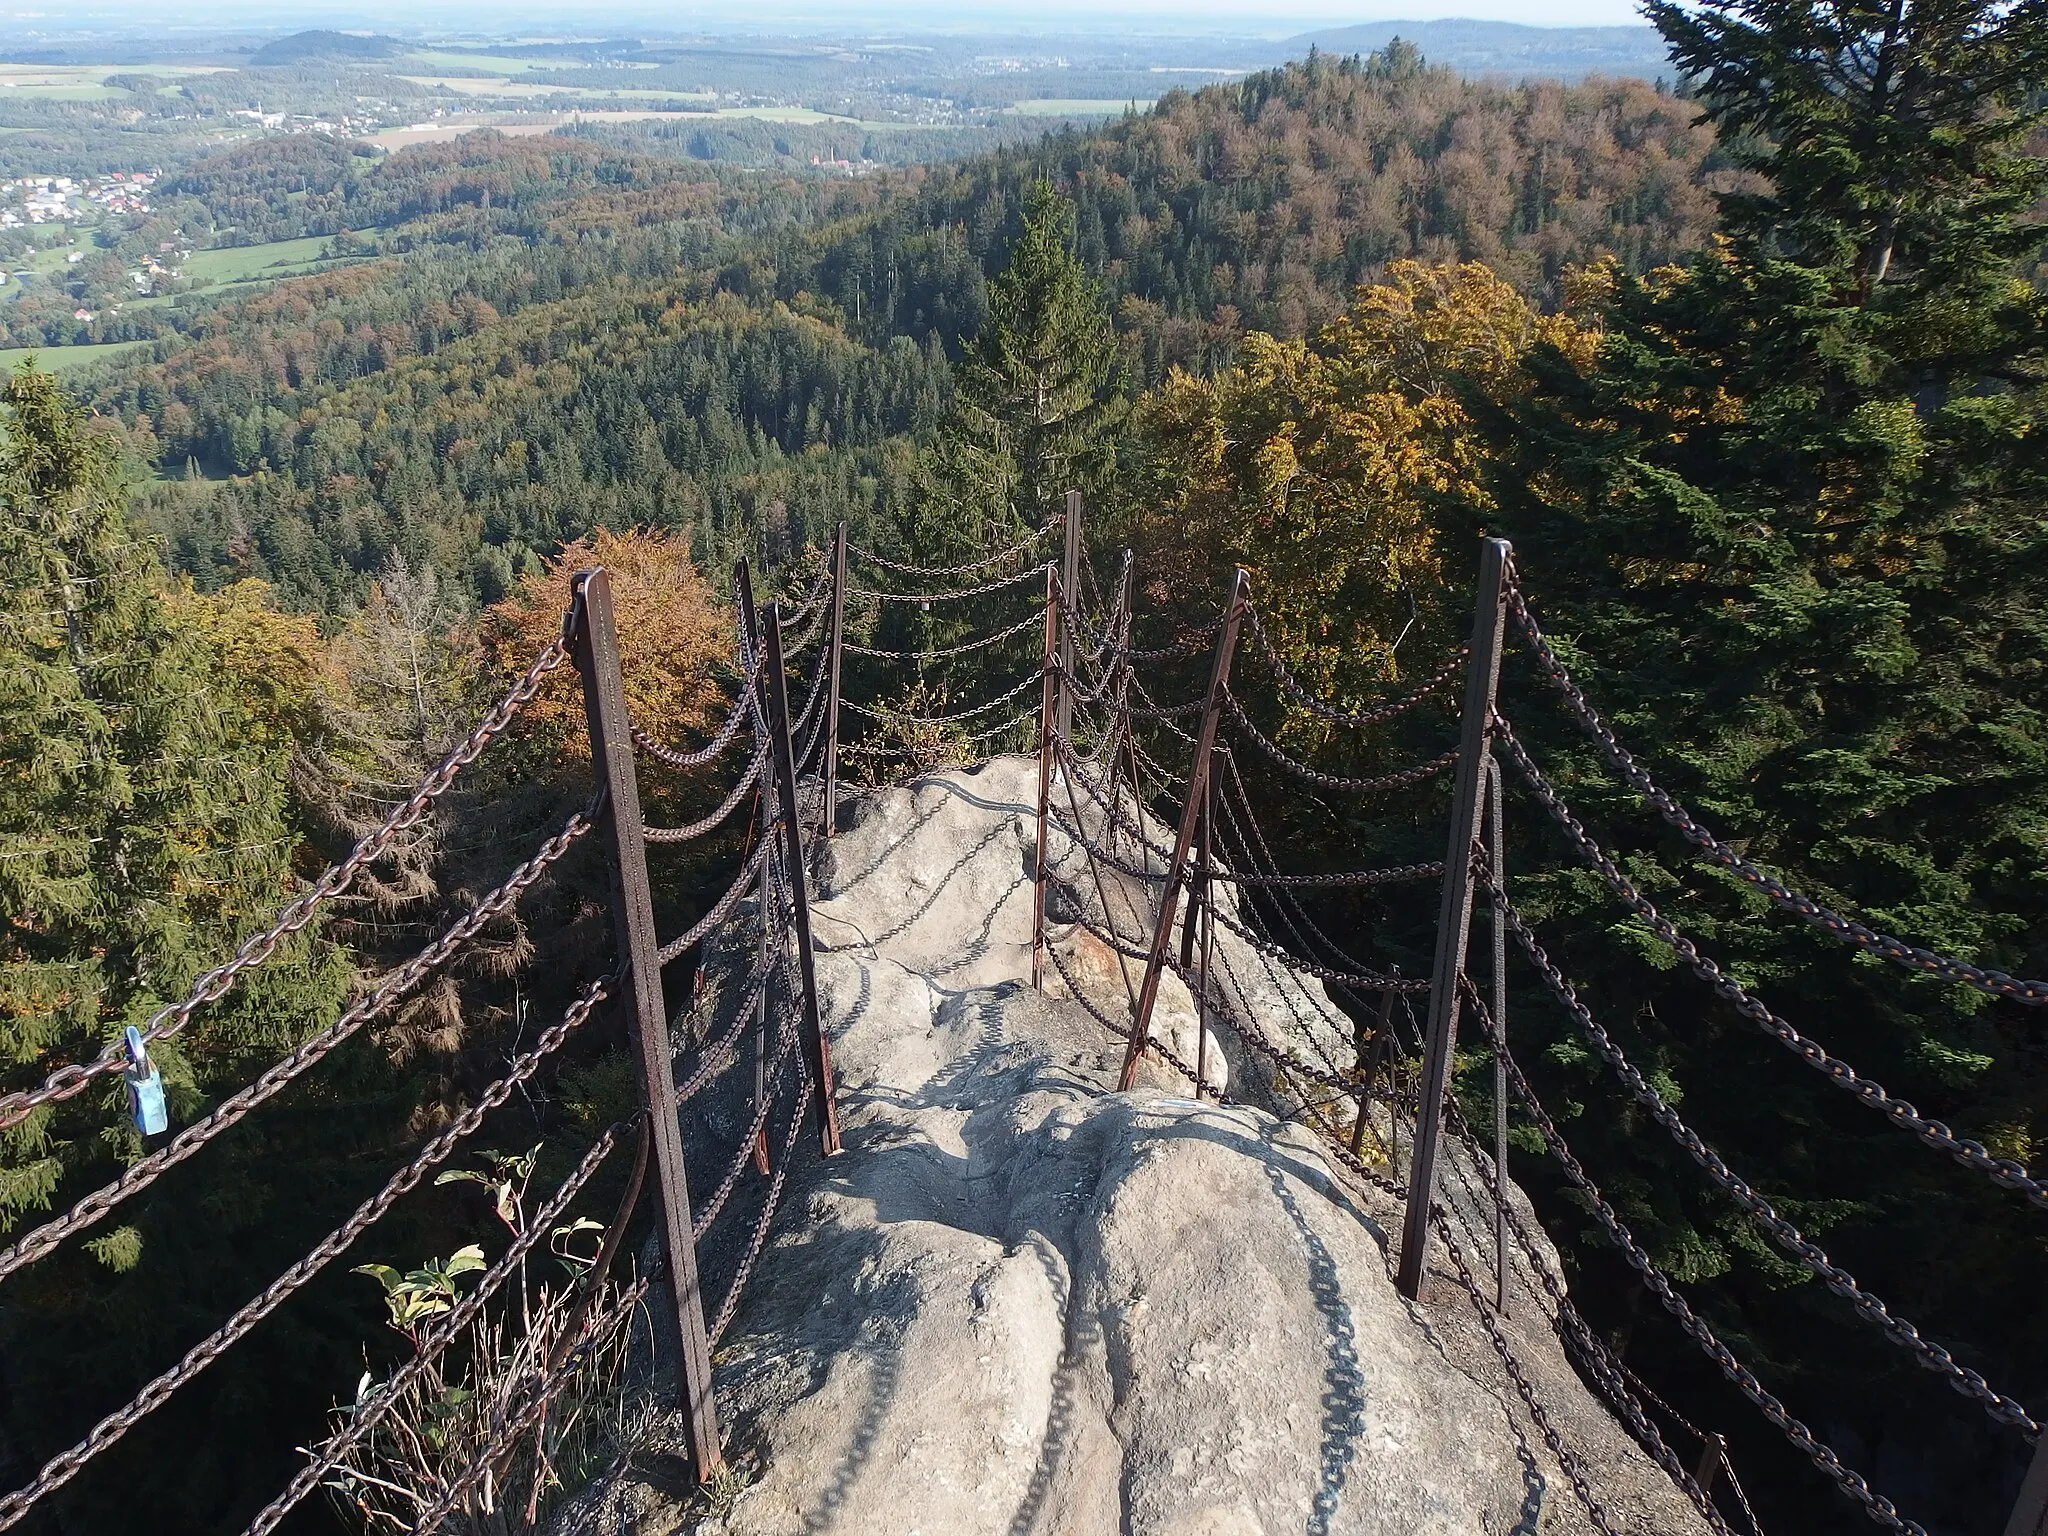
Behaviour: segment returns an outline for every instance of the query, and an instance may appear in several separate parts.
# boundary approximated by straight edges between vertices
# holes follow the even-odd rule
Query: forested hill
[[[155,516],[202,585],[243,573],[273,578],[290,602],[324,608],[354,600],[396,547],[490,599],[537,553],[594,525],[650,521],[687,527],[704,553],[798,546],[844,515],[860,522],[903,505],[910,447],[927,433],[948,390],[948,364],[986,319],[985,281],[1015,238],[1021,188],[1048,171],[1076,202],[1078,252],[1113,304],[1132,385],[1153,384],[1174,364],[1205,372],[1230,361],[1248,329],[1298,337],[1341,311],[1352,289],[1401,257],[1482,259],[1543,300],[1565,267],[1610,253],[1640,271],[1695,249],[1709,228],[1711,137],[1688,104],[1634,81],[1501,88],[1464,81],[1399,49],[1366,61],[1317,59],[1161,102],[1154,112],[958,164],[842,183],[739,176],[568,141],[474,137],[368,165],[297,139],[250,147],[195,165],[176,185],[262,228],[265,216],[361,229],[382,223],[383,264],[296,282],[203,319],[189,340],[99,391],[167,471],[234,476],[225,486],[160,489]]]

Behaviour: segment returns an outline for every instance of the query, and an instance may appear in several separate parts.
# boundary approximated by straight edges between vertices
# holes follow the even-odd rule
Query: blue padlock
[[[133,1025],[126,1027],[125,1036],[128,1064],[124,1071],[124,1080],[127,1086],[131,1115],[139,1131],[145,1135],[161,1134],[168,1128],[168,1113],[160,1074],[148,1057],[139,1030]]]

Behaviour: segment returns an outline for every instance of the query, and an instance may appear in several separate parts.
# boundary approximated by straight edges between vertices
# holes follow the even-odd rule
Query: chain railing
[[[612,870],[616,963],[492,1086],[312,1252],[22,1488],[0,1498],[0,1530],[12,1525],[302,1288],[530,1078],[607,997],[619,999],[636,1049],[659,1263],[617,1287],[593,1275],[560,1342],[497,1400],[486,1445],[422,1499],[422,1533],[465,1509],[634,1311],[659,1295],[680,1340],[675,1402],[700,1480],[723,1464],[711,1352],[735,1323],[777,1216],[806,1124],[829,1156],[839,1149],[831,1054],[821,1024],[808,903],[809,835],[833,833],[840,758],[886,762],[922,731],[953,757],[994,747],[1037,717],[1039,788],[1032,980],[1046,951],[1073,1000],[1125,1046],[1124,1088],[1146,1055],[1183,1074],[1199,1097],[1233,1102],[1208,1070],[1209,1025],[1219,1023],[1270,1102],[1318,1132],[1335,1166],[1406,1203],[1397,1282],[1413,1298],[1436,1244],[1550,1455],[1597,1531],[1612,1518],[1505,1328],[1512,1247],[1545,1295],[1558,1344],[1718,1536],[1730,1530],[1702,1480],[1684,1469],[1648,1413],[1653,1406],[1715,1451],[1753,1528],[1722,1440],[1701,1431],[1631,1373],[1576,1309],[1508,1197],[1505,1115],[1510,1096],[1631,1267],[1733,1385],[1873,1521],[1907,1536],[1922,1532],[1787,1411],[1674,1291],[1579,1163],[1508,1050],[1504,1026],[1506,936],[1646,1112],[1759,1228],[1883,1336],[2002,1424],[2039,1435],[2026,1409],[1893,1312],[1724,1162],[1625,1057],[1513,906],[1503,868],[1499,750],[1617,898],[1726,1002],[1896,1125],[2043,1206],[2048,1187],[1863,1078],[1757,1002],[1639,893],[1571,811],[1495,706],[1503,622],[1519,625],[1572,713],[1628,784],[1708,858],[1824,929],[1897,963],[2025,1003],[2043,986],[1916,949],[1829,912],[1741,859],[1653,784],[1588,704],[1535,624],[1502,543],[1490,542],[1471,637],[1404,694],[1372,707],[1339,707],[1302,683],[1276,646],[1242,571],[1220,616],[1154,647],[1135,646],[1131,560],[1088,602],[1078,496],[1060,517],[1009,547],[951,566],[881,557],[838,536],[823,576],[794,609],[754,605],[745,563],[734,572],[740,612],[732,701],[701,747],[658,742],[628,717],[606,573],[582,573],[564,633],[376,832],[143,1031],[143,1046],[175,1032],[298,931],[423,815],[566,659],[584,673],[597,797],[434,941],[287,1056],[111,1182],[0,1251],[0,1281],[96,1222],[272,1099],[438,971],[592,831],[603,831]],[[1290,783],[1366,797],[1405,795],[1400,818],[1449,800],[1444,858],[1335,869],[1284,868],[1229,743],[1234,738],[1271,765],[1276,796]],[[538,1220],[433,1329],[372,1404],[323,1445],[249,1529],[259,1536],[342,1467],[410,1383],[479,1315],[532,1247]],[[912,708],[844,688],[843,658],[923,669],[981,655],[1029,633],[1043,641],[1038,666],[997,694],[962,707]],[[1334,901],[1373,910],[1379,888],[1438,881],[1436,956],[1428,979],[1365,962]],[[710,841],[751,797],[757,809],[735,872],[698,918],[666,943],[656,935],[646,849],[686,844],[726,857],[738,831]],[[1046,930],[1046,885],[1077,860],[1086,863],[1100,915],[1085,908],[1073,928],[1145,970],[1120,1021],[1084,990]],[[857,644],[848,637],[846,603],[930,610],[1029,587],[1045,589],[1019,618],[998,613],[984,633],[923,647]],[[693,1004],[669,1018],[661,970],[736,921],[758,926],[757,962],[704,1006],[733,1011],[716,1035]],[[737,1141],[715,1149],[710,1197],[693,1210],[678,1111],[740,1065],[752,1033],[753,1079]],[[644,825],[634,753],[683,773],[711,772],[746,734],[751,746],[711,812],[680,827]],[[1482,1153],[1450,1094],[1452,1049],[1463,1013],[1476,1019],[1496,1063],[1497,1148]],[[1458,746],[1403,765],[1392,743],[1359,739],[1429,704],[1463,678]],[[1495,1208],[1494,1296],[1486,1296],[1436,1195],[1443,1167],[1471,1199]],[[719,1306],[706,1316],[697,1250],[750,1190],[759,1194]],[[0,1130],[134,1062],[126,1053],[57,1068],[37,1089],[0,1098]],[[1151,1029],[1161,978],[1185,982],[1197,1016],[1196,1060],[1186,1062]],[[1373,776],[1338,773],[1279,744],[1300,718],[1343,730],[1315,754],[1394,767]],[[1466,974],[1471,917],[1478,894],[1492,898],[1494,1006]],[[1247,624],[1277,691],[1256,699],[1231,662]],[[549,1222],[565,1211],[618,1138],[609,1131],[542,1210]],[[848,578],[849,559],[916,582],[968,582],[916,593],[865,587]],[[606,1268],[639,1193],[639,1175],[605,1237]],[[1037,709],[963,734],[1037,687]],[[1027,563],[1061,523],[1065,559]],[[841,742],[844,719],[869,721],[880,734]],[[789,657],[815,642],[820,652],[798,678]],[[672,1028],[686,1036],[680,1083]],[[1192,674],[1207,650],[1207,688]]]

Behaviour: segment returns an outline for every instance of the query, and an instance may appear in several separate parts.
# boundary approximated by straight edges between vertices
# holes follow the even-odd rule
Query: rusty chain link
[[[1701,980],[1745,1017],[1839,1087],[1926,1144],[1985,1174],[2000,1186],[2019,1192],[2036,1205],[2048,1210],[2048,1183],[2035,1180],[2018,1161],[1993,1157],[1979,1142],[1957,1137],[1943,1122],[1922,1116],[1910,1102],[1891,1096],[1880,1084],[1860,1074],[1784,1021],[1725,973],[1638,891],[1606,852],[1590,835],[1537,767],[1507,722],[1496,716],[1496,734],[1528,784],[1556,822],[1611,889]]]
[[[1463,669],[1469,655],[1469,645],[1459,645],[1424,682],[1406,695],[1367,710],[1349,711],[1338,709],[1309,690],[1286,665],[1266,628],[1257,604],[1247,604],[1245,611],[1253,632],[1277,681],[1295,703],[1315,716],[1330,723],[1351,728],[1364,728],[1380,724],[1406,713],[1427,701],[1434,693]]]
[[[178,1363],[152,1380],[124,1407],[101,1419],[81,1441],[50,1459],[30,1484],[0,1499],[0,1531],[13,1527],[40,1499],[69,1482],[87,1464],[226,1351],[346,1249],[513,1093],[574,1030],[582,1025],[616,983],[610,975],[592,983],[553,1026],[464,1112],[330,1235],[209,1336],[188,1350]]]
[[[799,1089],[792,1109],[790,1125],[774,1163],[776,1169],[748,1245],[722,1303],[708,1331],[708,1342],[713,1348],[720,1341],[735,1315],[746,1284],[764,1246],[793,1162],[796,1144],[804,1123],[805,1112],[815,1092],[815,1083],[807,1072],[799,1075]]]
[[[1540,1256],[1538,1245],[1511,1200],[1503,1199],[1490,1155],[1479,1145],[1454,1093],[1445,1099],[1448,1122],[1468,1154],[1484,1188],[1502,1214],[1527,1264],[1556,1309],[1556,1332],[1568,1351],[1578,1356],[1645,1449],[1687,1497],[1718,1536],[1734,1536],[1708,1492],[1676,1456],[1655,1424],[1649,1419],[1630,1381],[1705,1446],[1709,1438],[1642,1383],[1593,1329]],[[1463,1171],[1453,1159],[1447,1166],[1469,1191]]]
[[[1617,1247],[1646,1285],[1727,1379],[1820,1470],[1864,1509],[1871,1519],[1902,1536],[1929,1536],[1924,1527],[1900,1514],[1891,1501],[1875,1493],[1864,1478],[1844,1465],[1835,1451],[1821,1442],[1729,1351],[1670,1284],[1585,1171],[1532,1090],[1482,1001],[1474,997],[1475,1013],[1507,1071],[1510,1083],[1551,1153]]]
[[[692,947],[722,922],[738,902],[756,882],[759,869],[758,861],[749,859],[740,874],[705,915],[693,926],[658,950],[657,959],[664,967]],[[782,824],[777,817],[762,831],[763,838],[772,835],[774,828]]]
[[[906,604],[927,607],[932,603],[963,600],[1006,589],[1031,580],[1042,580],[1052,567],[1049,563],[1042,563],[1022,571],[968,588],[929,593],[895,593],[849,586],[846,593],[849,598],[876,602]]]
[[[1007,548],[966,563],[947,566],[922,566],[896,561],[850,542],[846,545],[848,554],[895,573],[926,578],[953,577],[971,575],[1014,558],[1028,551],[1055,528],[1064,525],[1064,514],[1058,514]]]
[[[576,1167],[465,1296],[429,1326],[413,1353],[367,1401],[361,1402],[348,1427],[324,1442],[314,1460],[296,1474],[285,1490],[252,1519],[243,1536],[265,1536],[358,1445],[481,1310],[543,1236],[551,1234],[558,1219],[615,1147],[622,1125],[608,1128],[592,1145]]]
[[[1683,837],[1709,859],[1820,930],[1918,974],[1937,975],[1999,997],[2034,1006],[2048,1005],[2048,981],[2017,978],[1997,969],[1973,965],[1910,944],[1841,915],[1802,894],[1750,862],[1711,833],[1649,777],[1590,704],[1567,671],[1530,613],[1511,566],[1507,591],[1508,606],[1535,653],[1541,670],[1561,695],[1584,731],[1598,744],[1620,774]]]
[[[757,750],[742,776],[718,807],[697,821],[674,828],[643,826],[643,836],[648,843],[658,845],[678,844],[694,840],[715,829],[725,821],[753,787],[766,761],[765,753]]]
[[[569,655],[565,643],[558,638],[545,647],[506,694],[461,744],[451,750],[379,827],[358,842],[347,857],[327,870],[307,891],[285,908],[267,930],[244,941],[231,959],[201,975],[184,1000],[157,1010],[140,1029],[144,1047],[181,1031],[200,1007],[222,997],[238,976],[269,961],[283,941],[308,927],[320,906],[343,891],[363,869],[380,857],[399,834],[413,827],[460,773],[496,738],[537,691],[545,677],[563,665]],[[94,1062],[69,1064],[53,1071],[38,1089],[0,1096],[0,1132],[14,1127],[43,1105],[75,1097],[97,1078],[124,1070],[128,1059],[118,1043]]]
[[[756,684],[763,660],[757,657],[739,681],[737,695],[717,734],[704,747],[687,751],[670,748],[658,742],[638,725],[630,726],[631,740],[643,751],[669,767],[683,769],[697,767],[722,755],[752,716],[752,690]]]
[[[1869,1293],[1737,1174],[1699,1137],[1637,1069],[1577,995],[1576,989],[1556,966],[1514,906],[1496,889],[1509,929],[1548,987],[1642,1106],[1702,1170],[1782,1248],[1892,1342],[1912,1354],[1921,1367],[1943,1376],[1955,1391],[1980,1403],[1994,1421],[2037,1437],[2042,1429],[2019,1403],[1993,1389],[1981,1374],[1957,1363],[1948,1349],[1923,1338],[1913,1324],[1892,1314],[1882,1300]]]
[[[847,654],[890,660],[930,661],[955,657],[992,646],[1023,632],[1041,627],[1043,623],[1042,613],[1032,612],[1017,622],[998,631],[955,646],[925,650],[893,650],[870,648],[846,642],[841,647]]]
[[[692,1244],[701,1242],[730,1198],[750,1161],[791,1062],[797,1055],[796,1017],[793,1010],[785,1010],[775,1040],[769,1078],[764,1090],[759,1094],[752,1121],[738,1142],[735,1153],[714,1192],[693,1217],[691,1235]]]
[[[594,811],[578,812],[525,863],[418,955],[380,980],[376,987],[339,1017],[159,1149],[128,1168],[110,1184],[78,1201],[68,1212],[30,1231],[0,1254],[0,1280],[35,1261],[70,1236],[89,1227],[239,1121],[323,1059],[436,970],[537,881],[548,868],[595,825]]]
[[[883,725],[903,723],[926,725],[943,725],[957,723],[989,713],[1008,704],[1031,687],[1043,685],[1044,671],[1036,668],[1002,693],[965,710],[939,715],[923,715],[883,708],[878,709],[843,701],[841,707]]]
[[[1400,788],[1432,778],[1456,764],[1459,754],[1456,748],[1420,765],[1385,775],[1367,778],[1346,777],[1319,770],[1289,754],[1257,727],[1232,690],[1226,686],[1222,695],[1224,704],[1239,726],[1265,755],[1291,774],[1322,787],[1356,793],[1378,793]]]
[[[1595,1529],[1604,1536],[1616,1536],[1604,1509],[1592,1493],[1576,1455],[1566,1447],[1500,1330],[1498,1321],[1474,1279],[1443,1211],[1438,1207],[1431,1212],[1432,1221],[1493,1348],[1503,1364],[1552,1455],[1566,1476]]]

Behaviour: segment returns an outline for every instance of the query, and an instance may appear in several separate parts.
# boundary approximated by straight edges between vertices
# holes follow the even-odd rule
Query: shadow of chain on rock
[[[1363,1374],[1356,1350],[1356,1337],[1350,1308],[1343,1298],[1338,1265],[1323,1241],[1307,1220],[1280,1166],[1268,1164],[1267,1173],[1280,1206],[1295,1227],[1307,1252],[1310,1294],[1325,1325],[1328,1348],[1321,1405],[1323,1412],[1317,1486],[1306,1528],[1307,1536],[1329,1536],[1364,1426]]]

